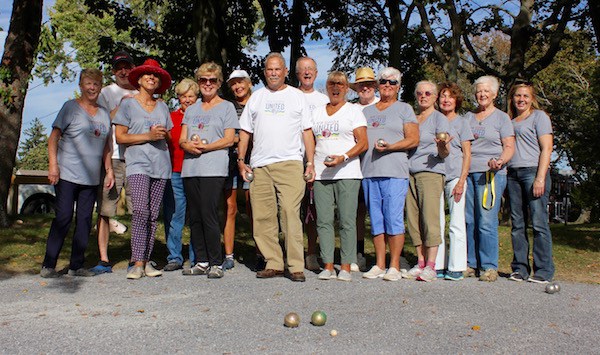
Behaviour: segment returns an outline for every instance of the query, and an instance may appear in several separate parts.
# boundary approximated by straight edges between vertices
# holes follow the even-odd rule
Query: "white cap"
[[[250,77],[248,73],[244,70],[237,69],[239,70],[234,70],[230,75],[226,82],[228,82],[233,79],[238,78],[245,78],[250,80]]]

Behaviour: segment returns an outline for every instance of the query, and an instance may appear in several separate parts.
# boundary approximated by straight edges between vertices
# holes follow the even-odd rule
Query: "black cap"
[[[112,67],[116,66],[119,62],[126,62],[135,65],[132,57],[125,51],[119,51],[114,54],[112,61]]]

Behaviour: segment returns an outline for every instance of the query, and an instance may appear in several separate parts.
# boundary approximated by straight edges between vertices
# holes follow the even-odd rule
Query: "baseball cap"
[[[133,65],[135,65],[133,59],[128,52],[124,51],[119,51],[114,54],[112,61],[112,67],[116,66],[119,62],[127,62]]]

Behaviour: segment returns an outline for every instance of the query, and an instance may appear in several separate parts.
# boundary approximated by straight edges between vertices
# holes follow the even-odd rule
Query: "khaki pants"
[[[427,247],[437,246],[441,244],[440,209],[440,199],[443,193],[444,183],[444,175],[430,172],[422,172],[410,175],[409,186],[406,203],[407,227],[414,246],[418,246],[423,244]]]
[[[285,237],[285,245],[289,272],[304,272],[304,258],[303,235],[300,217],[300,207],[306,185],[303,179],[303,165],[301,161],[284,161],[254,169],[254,180],[250,185],[250,193],[253,212],[253,231],[255,240],[267,263],[266,269],[284,270],[283,252],[279,243],[278,204],[280,213],[281,224]]]

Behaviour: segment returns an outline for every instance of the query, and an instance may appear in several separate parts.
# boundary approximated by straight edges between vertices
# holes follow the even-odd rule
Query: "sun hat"
[[[248,73],[244,70],[237,69],[232,72],[227,80],[228,84],[230,80],[238,78],[244,78],[250,80],[250,77]]]
[[[115,67],[118,63],[122,62],[126,62],[132,65],[135,65],[133,59],[128,52],[122,50],[117,52],[113,55],[112,62],[112,66]]]
[[[355,86],[356,84],[366,82],[376,82],[375,75],[374,71],[371,68],[367,67],[361,67],[356,69],[355,74],[355,81],[352,83],[350,83],[350,88],[356,91]]]
[[[150,73],[158,75],[161,81],[161,85],[156,91],[157,94],[162,94],[170,88],[171,84],[171,77],[169,73],[165,70],[161,68],[159,62],[153,59],[146,59],[143,64],[134,68],[129,74],[128,79],[131,85],[135,87],[135,88],[139,88],[138,80],[141,75]]]

